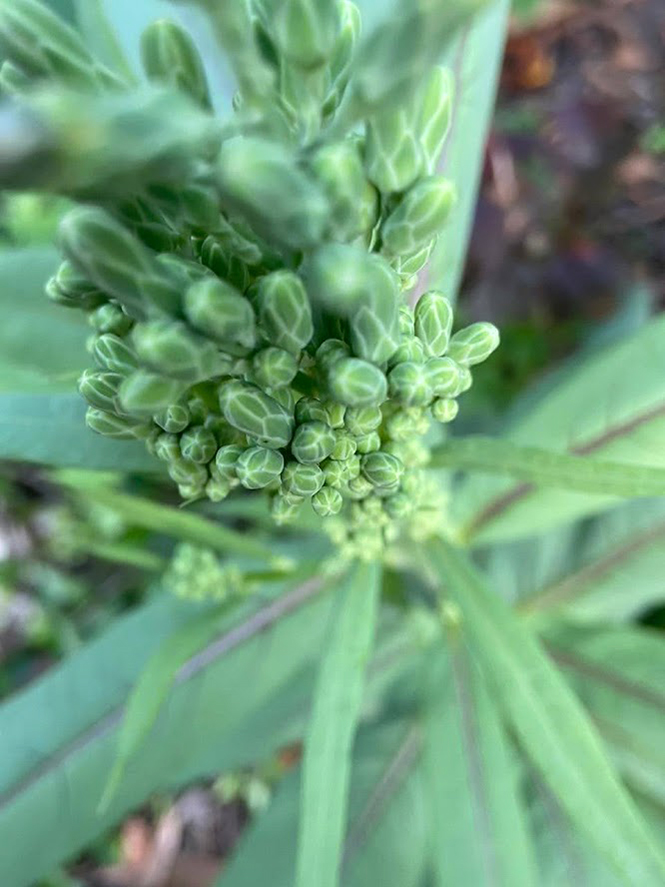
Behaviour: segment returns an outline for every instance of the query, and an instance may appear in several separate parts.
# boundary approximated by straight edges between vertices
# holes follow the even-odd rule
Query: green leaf
[[[115,795],[129,763],[148,735],[180,670],[197,652],[205,647],[219,633],[230,608],[228,604],[211,608],[207,608],[180,627],[163,642],[148,661],[127,701],[122,725],[119,732],[116,758],[100,803],[100,810],[105,811]],[[231,607],[238,603],[233,601]]]
[[[96,483],[91,484],[85,473],[61,471],[55,475],[59,482],[75,491],[79,491],[86,499],[109,508],[135,526],[211,548],[217,551],[266,560],[275,567],[284,569],[292,566],[292,562],[286,563],[283,557],[274,556],[271,546],[255,539],[246,534],[213,522],[197,514],[146,499],[118,492],[104,484]]]
[[[607,462],[590,457],[556,453],[535,447],[522,445],[502,439],[474,435],[474,436],[450,439],[433,450],[430,467],[456,469],[508,475],[538,486],[631,498],[665,496],[665,468]]]
[[[544,392],[540,398],[511,422],[502,436],[515,444],[539,447],[554,452],[593,457],[599,460],[665,468],[665,318],[659,316],[624,342],[590,354],[575,370],[560,374],[558,384]],[[462,535],[478,543],[507,540],[532,535],[578,517],[603,511],[615,503],[612,497],[555,490],[488,476],[472,476],[459,485],[455,513]]]
[[[492,699],[475,663],[471,661],[467,651],[451,636],[449,657],[441,651],[431,663],[431,691],[424,714],[425,734],[425,792],[433,829],[432,852],[437,884],[443,887],[453,884],[524,886],[536,884],[535,863],[526,828],[526,815],[518,794],[518,773]]]
[[[71,391],[79,374],[90,361],[85,349],[85,341],[90,332],[81,313],[74,310],[66,310],[49,302],[44,291],[45,284],[58,265],[58,253],[51,248],[24,248],[0,251],[0,310],[3,320],[0,330],[0,392],[25,391]]]
[[[109,809],[100,815],[97,808],[115,755],[123,702],[148,658],[168,635],[187,618],[192,606],[163,599],[118,622],[106,635],[49,673],[44,679],[0,707],[0,732],[4,740],[0,767],[0,833],[12,853],[0,853],[0,883],[26,887],[86,846],[152,793],[267,758],[275,749],[299,737],[311,687],[311,667],[325,636],[330,609],[329,597],[318,594],[319,583],[311,583],[282,593],[283,585],[264,589],[271,597],[261,605],[251,601],[228,619],[217,639],[179,671],[176,685],[146,741],[131,762]]]
[[[130,83],[134,82],[135,78],[114,28],[106,14],[104,0],[74,0],[76,9],[76,18],[80,29],[92,54],[110,68],[121,75]]]
[[[487,561],[487,569],[506,591],[518,589],[519,608],[524,614],[539,620],[567,618],[577,622],[619,622],[631,619],[663,601],[664,595],[662,578],[665,571],[665,500],[637,501],[620,506],[583,525],[578,523],[565,530],[556,530],[538,539],[496,548]]]
[[[617,768],[629,785],[641,795],[665,806],[665,752],[662,727],[665,714],[665,694],[662,689],[665,672],[665,641],[660,634],[643,629],[624,628],[610,629],[601,628],[582,631],[559,630],[546,634],[548,650],[584,704],[604,741]]]
[[[423,778],[420,762],[421,737],[418,729],[404,720],[361,728],[355,745],[350,802],[350,812],[341,882],[344,887],[365,887],[376,884],[382,887],[420,887],[427,861],[428,841],[428,823],[423,796]],[[243,887],[267,884],[283,887],[292,886],[296,850],[294,838],[297,828],[300,791],[300,770],[285,779],[269,809],[259,818],[246,836],[218,883],[218,887]]]
[[[429,263],[421,276],[417,292],[422,293],[433,287],[441,290],[452,299],[456,299],[464,267],[478,191],[484,150],[493,110],[503,51],[503,41],[507,28],[510,0],[494,0],[466,24],[445,57],[445,62],[452,70],[454,78],[454,99],[451,129],[437,170],[451,180],[456,187],[458,199],[438,240]]]
[[[471,651],[493,683],[497,701],[504,716],[511,724],[521,746],[576,826],[588,836],[628,884],[659,885],[665,876],[665,863],[639,814],[615,775],[596,733],[575,697],[545,655],[531,632],[517,619],[504,602],[487,588],[482,577],[463,553],[442,541],[431,543],[427,551],[430,562],[461,614],[462,631]]]
[[[0,458],[63,467],[73,467],[100,470],[145,471],[160,471],[162,467],[154,456],[150,456],[142,443],[130,441],[116,441],[94,433],[85,426],[85,403],[77,393],[35,394],[0,394]]]
[[[355,565],[336,594],[334,618],[318,676],[311,723],[306,737],[295,887],[334,887],[338,884],[342,845],[346,819],[351,763],[351,749],[360,712],[366,667],[373,643],[381,582],[381,570],[378,564]]]

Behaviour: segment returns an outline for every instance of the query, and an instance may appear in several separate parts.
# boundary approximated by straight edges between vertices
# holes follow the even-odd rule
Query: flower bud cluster
[[[237,566],[221,564],[218,557],[212,550],[195,546],[188,543],[178,545],[163,578],[164,583],[175,596],[184,599],[196,601],[212,600],[222,602],[228,598],[242,595],[245,590],[245,581],[243,573]]]
[[[140,439],[163,464],[185,500],[222,500],[235,488],[268,491],[277,522],[289,521],[306,502],[323,518],[344,513],[347,538],[369,551],[389,538],[395,525],[426,509],[423,476],[428,451],[418,442],[433,421],[446,424],[456,418],[458,397],[471,386],[471,367],[487,358],[499,342],[495,327],[481,322],[453,333],[453,309],[444,292],[429,290],[410,308],[407,300],[455,203],[454,186],[434,170],[451,121],[451,77],[444,68],[431,67],[407,100],[400,91],[393,107],[372,96],[356,52],[361,14],[351,1],[286,0],[271,11],[266,0],[206,6],[220,34],[235,34],[226,46],[239,79],[233,126],[215,128],[206,75],[193,40],[173,22],[150,25],[141,42],[148,92],[117,81],[90,57],[75,32],[61,24],[49,29],[50,13],[35,0],[17,0],[12,12],[0,1],[0,43],[7,61],[31,83],[55,82],[60,92],[34,99],[27,85],[15,87],[48,137],[44,152],[55,152],[46,187],[85,202],[63,218],[59,239],[66,258],[46,288],[51,300],[86,311],[93,331],[89,344],[92,366],[80,377],[79,390],[88,403],[87,425],[113,439]],[[184,127],[163,113],[173,95],[188,106]],[[95,137],[94,150],[72,138],[87,113]],[[349,107],[366,109],[362,127],[342,124]],[[11,167],[28,176],[31,164],[16,157]],[[29,51],[25,33],[35,36],[35,51]],[[180,560],[188,563],[194,555],[188,548]]]

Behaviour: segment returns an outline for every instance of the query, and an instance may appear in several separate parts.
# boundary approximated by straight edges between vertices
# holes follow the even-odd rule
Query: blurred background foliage
[[[502,420],[524,387],[543,379],[576,349],[593,349],[635,330],[665,302],[665,92],[663,88],[665,5],[659,0],[516,0],[502,73],[499,100],[485,155],[482,183],[460,301],[464,320],[491,319],[502,331],[503,346],[488,365],[480,367],[459,422],[460,431],[486,430]],[[151,581],[166,565],[172,544],[167,538],[133,522],[131,516],[81,498],[30,465],[7,463],[0,465],[0,694],[7,695],[28,683],[151,593]],[[298,758],[298,748],[290,748],[258,772],[225,774],[213,785],[200,786],[178,797],[160,797],[89,851],[73,867],[40,886],[57,887],[105,883],[98,870],[113,865],[117,881],[149,864],[168,831],[175,809],[180,817],[179,845],[188,849],[183,868],[170,885],[209,885],[250,815],[267,803],[273,783]],[[190,9],[155,0],[114,0],[107,8],[129,57],[137,58],[139,33],[148,21],[164,13],[181,18],[202,41],[209,70],[218,83],[229,79],[202,24]],[[51,244],[64,200],[18,193],[0,201],[0,243],[10,248]],[[50,5],[70,21],[89,14],[95,1],[50,0]],[[136,480],[134,492],[172,502],[172,494],[157,481]],[[661,629],[665,624],[665,608],[653,607],[640,616],[642,622]],[[359,3],[367,13],[376,3]]]

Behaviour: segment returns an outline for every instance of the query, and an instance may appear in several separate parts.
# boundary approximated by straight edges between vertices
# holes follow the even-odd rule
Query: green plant
[[[3,330],[0,456],[42,463],[75,503],[107,509],[131,527],[178,543],[169,566],[143,605],[1,709],[0,833],[11,852],[0,859],[3,883],[20,887],[50,873],[154,792],[265,760],[279,747],[304,738],[303,762],[285,780],[220,879],[220,885],[381,885],[663,883],[665,864],[653,830],[662,825],[663,779],[657,672],[665,654],[661,636],[629,620],[661,598],[663,461],[663,319],[595,353],[523,401],[500,437],[453,435],[459,398],[472,384],[472,369],[498,346],[497,330],[483,321],[452,332],[454,311],[507,15],[505,0],[399,3],[363,36],[359,10],[348,0],[200,0],[195,4],[229,59],[237,84],[232,113],[216,116],[225,92],[185,28],[162,20],[147,25],[141,37],[142,81],[125,59],[99,1],[74,4],[84,36],[35,0],[0,0],[0,83],[11,99],[0,115],[0,184],[7,189],[51,192],[76,203],[59,224],[64,259],[37,247],[0,254],[0,274],[12,324]],[[174,483],[185,508],[162,504]],[[99,557],[137,558],[117,545]],[[193,12],[186,2],[171,10],[182,22]]]

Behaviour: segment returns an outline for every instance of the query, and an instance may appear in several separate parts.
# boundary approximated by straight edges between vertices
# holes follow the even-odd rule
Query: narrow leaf
[[[371,654],[377,617],[381,572],[378,564],[354,566],[336,596],[334,616],[319,672],[310,727],[306,737],[295,887],[334,887],[338,884],[347,809],[351,762],[351,750],[359,716],[367,662]]]
[[[121,75],[130,83],[134,83],[136,78],[130,66],[126,55],[121,46],[114,28],[106,14],[104,0],[75,0],[77,21],[91,52],[102,62]]]
[[[533,853],[527,833],[525,812],[517,790],[518,773],[493,702],[476,665],[453,636],[449,658],[441,650],[431,664],[431,691],[424,714],[425,736],[425,792],[433,827],[432,856],[437,885],[467,884],[524,887],[536,884]]]
[[[513,729],[522,747],[577,827],[585,832],[628,884],[659,885],[665,876],[665,863],[630,798],[617,779],[595,731],[572,692],[544,654],[534,636],[511,612],[505,602],[487,588],[481,576],[462,552],[441,540],[430,544],[428,553],[432,566],[461,613],[463,631],[472,653],[493,683],[498,703]]]
[[[478,471],[493,474],[506,474],[535,485],[591,493],[629,498],[665,496],[665,468],[608,462],[589,457],[558,453],[497,438],[471,436],[451,439],[433,450],[431,467]]]
[[[275,557],[271,547],[244,533],[237,531],[193,513],[146,499],[118,492],[103,484],[87,484],[84,477],[78,472],[58,472],[55,476],[59,482],[84,495],[86,499],[105,506],[127,519],[132,525],[212,548],[217,551],[236,554],[267,561],[278,568],[288,567],[283,557]]]

